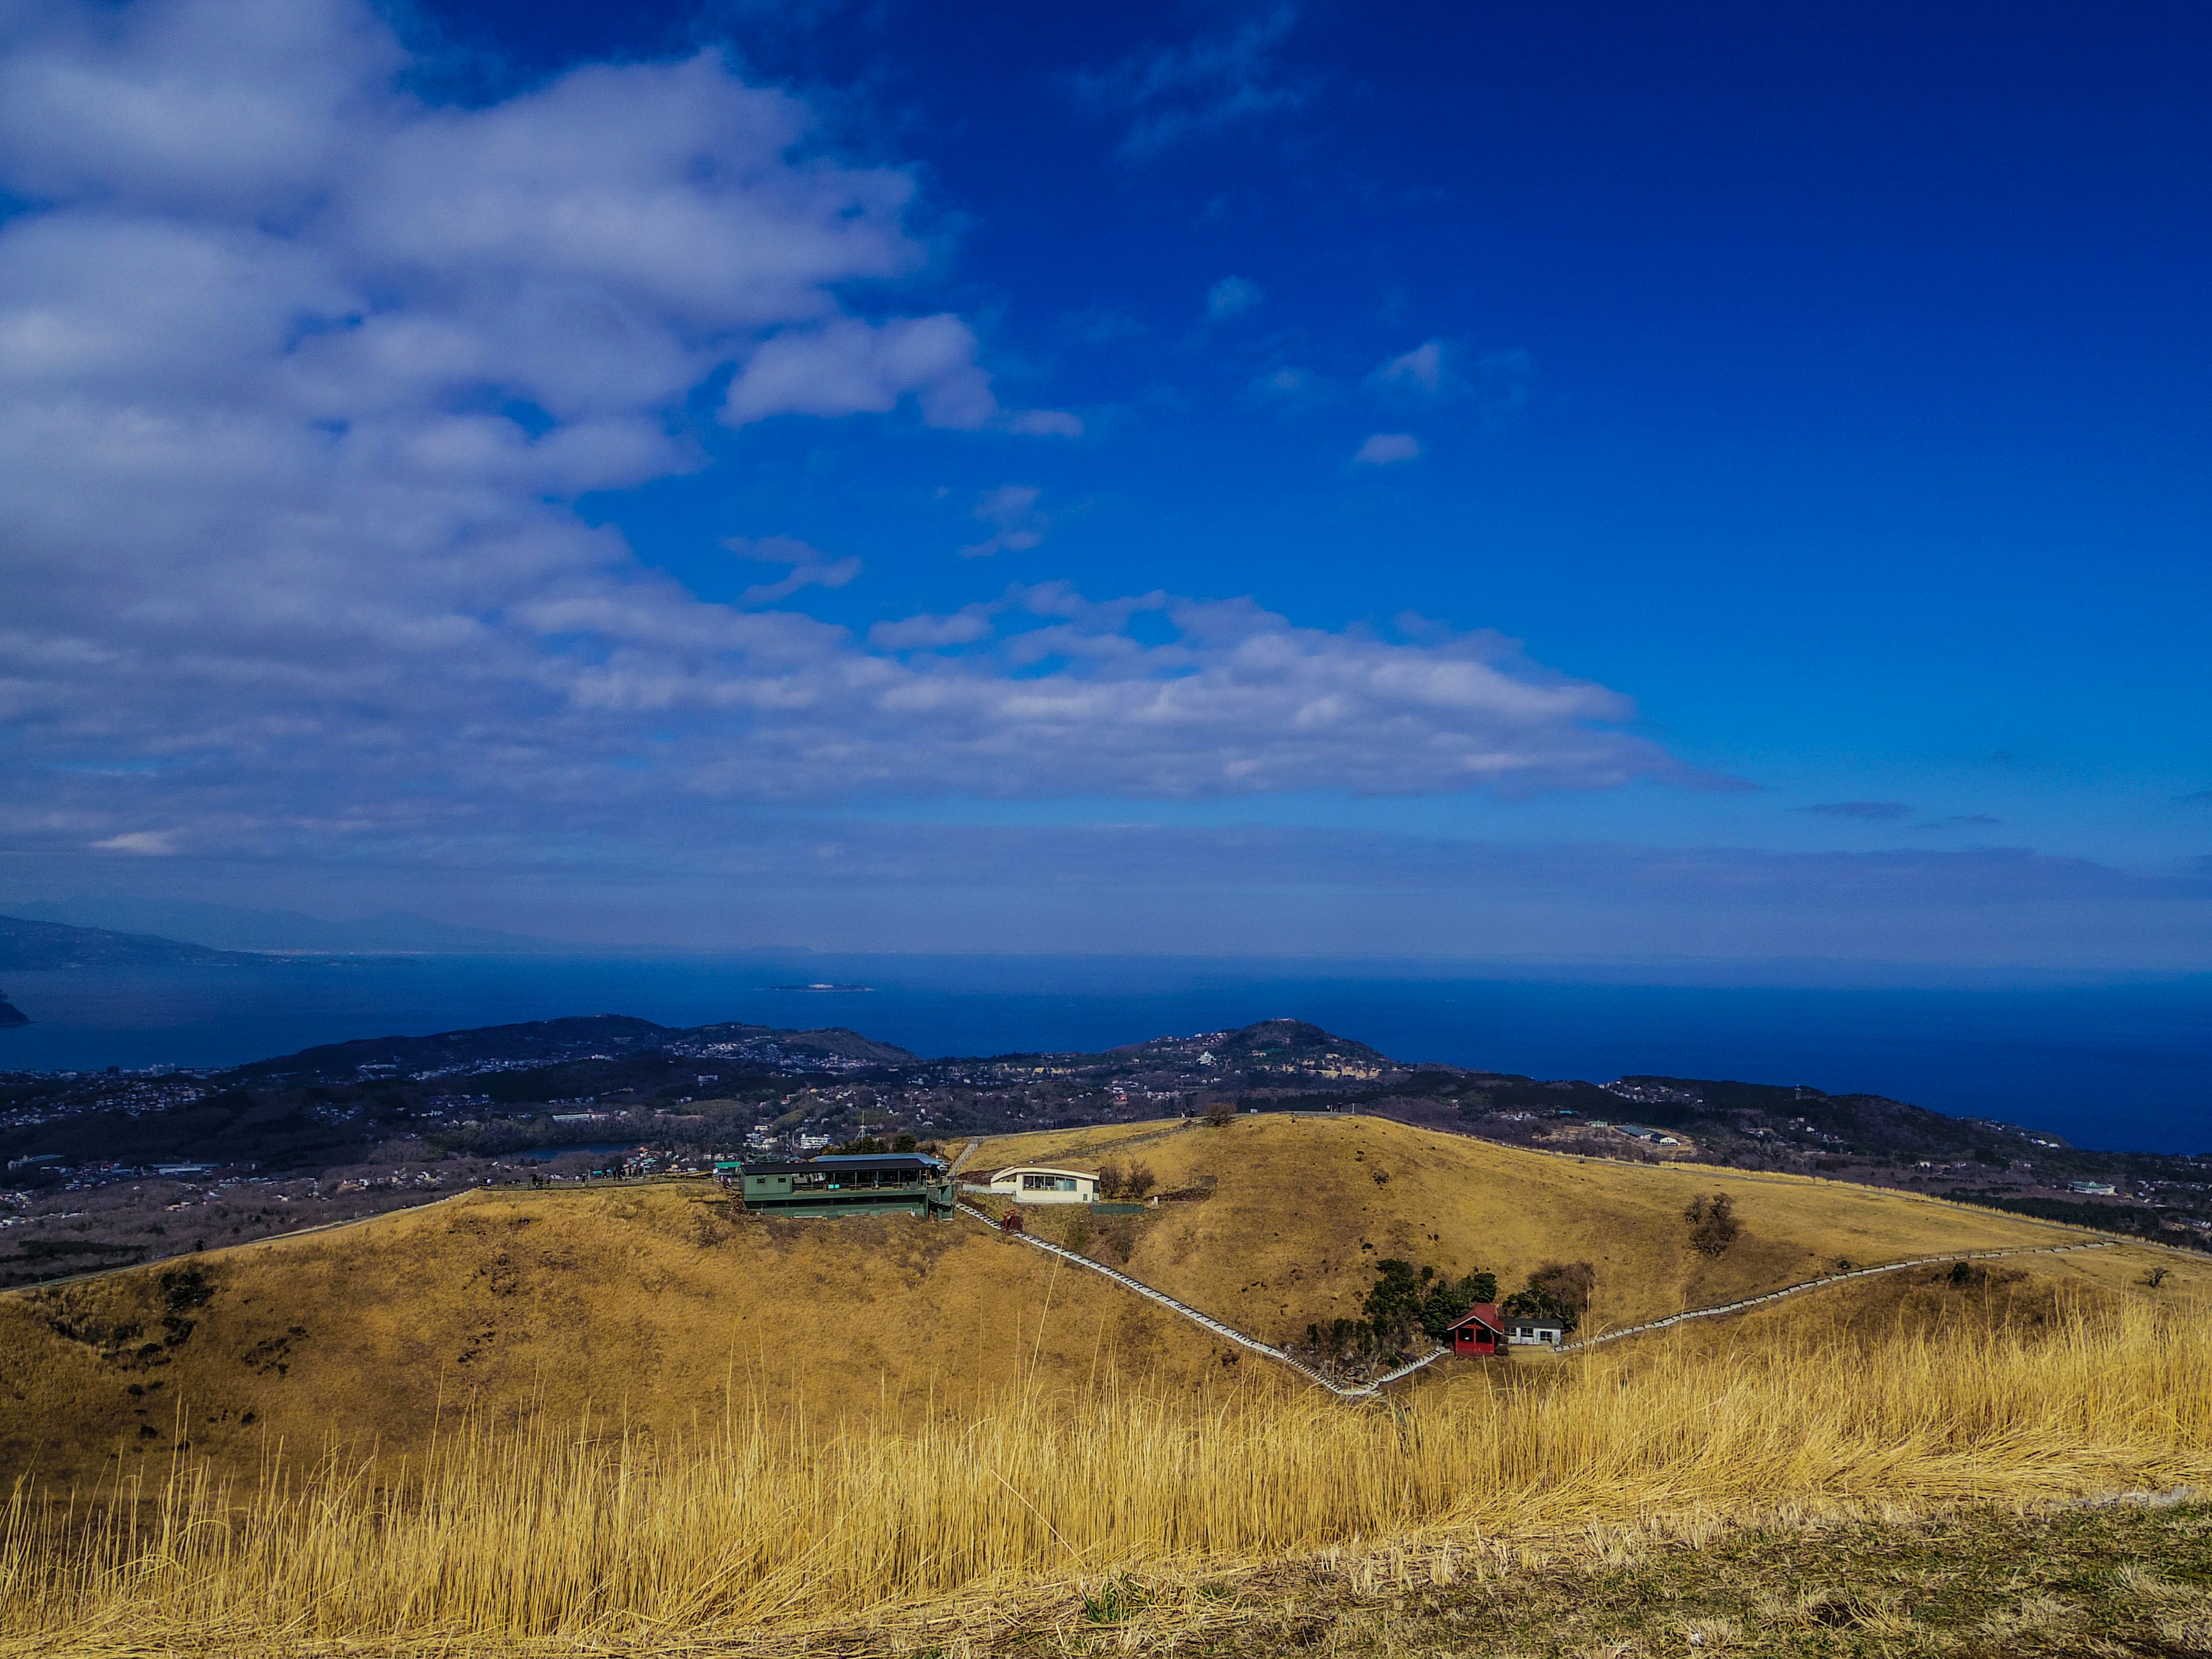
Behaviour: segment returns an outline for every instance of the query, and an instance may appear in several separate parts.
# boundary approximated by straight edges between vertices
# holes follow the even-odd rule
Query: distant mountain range
[[[3,907],[15,924],[51,924],[71,930],[149,939],[172,953],[85,957],[40,963],[15,959],[0,945],[0,969],[105,963],[156,963],[209,959],[186,952],[270,952],[515,954],[556,951],[573,947],[539,937],[449,924],[398,910],[337,922],[304,914],[190,901],[78,896],[60,899],[9,904]]]

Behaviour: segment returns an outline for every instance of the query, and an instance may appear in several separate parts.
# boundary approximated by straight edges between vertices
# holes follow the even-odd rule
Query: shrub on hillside
[[[1116,1265],[1126,1265],[1133,1255],[1136,1231],[1130,1218],[1118,1218],[1109,1221],[1095,1231],[1092,1255]]]
[[[1735,1217],[1732,1199],[1724,1193],[1695,1196],[1683,1214],[1689,1229],[1689,1242],[1693,1249],[1710,1258],[1724,1254],[1741,1234],[1742,1224]]]

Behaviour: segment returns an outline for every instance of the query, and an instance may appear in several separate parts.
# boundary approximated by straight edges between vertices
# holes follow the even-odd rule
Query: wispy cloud
[[[94,850],[121,853],[138,856],[167,857],[176,855],[175,833],[167,831],[136,831],[116,835],[89,843]]]
[[[1311,410],[1334,399],[1340,389],[1335,384],[1302,365],[1282,365],[1256,374],[1245,388],[1244,397],[1250,403],[1283,413]]]
[[[970,516],[992,527],[993,533],[982,542],[960,548],[961,557],[985,557],[1002,551],[1025,552],[1041,544],[1050,527],[1052,517],[1038,509],[1042,491],[1035,486],[1008,484],[984,493],[971,508]]]
[[[1518,349],[1473,353],[1462,345],[1433,337],[1382,363],[1366,377],[1369,389],[1396,403],[1473,404],[1483,417],[1498,420],[1523,407],[1529,400],[1534,367],[1528,353]]]
[[[776,604],[805,587],[844,588],[862,572],[862,561],[857,556],[831,559],[803,541],[781,536],[757,539],[734,538],[725,539],[723,546],[742,560],[789,566],[788,574],[777,581],[750,586],[740,594],[738,603],[748,607]]]
[[[1296,23],[1296,8],[1283,4],[1251,16],[1225,31],[1135,54],[1110,68],[1076,76],[1073,85],[1079,100],[1097,110],[1127,115],[1131,121],[1119,149],[1125,159],[1148,161],[1180,143],[1296,110],[1312,96],[1311,83],[1289,76],[1275,60],[1275,52]]]
[[[1239,318],[1255,308],[1263,297],[1258,284],[1241,276],[1229,276],[1214,283],[1206,295],[1206,317],[1210,323]]]
[[[1370,383],[1379,386],[1411,388],[1434,395],[1444,386],[1444,348],[1442,341],[1432,339],[1382,364],[1370,377]]]
[[[1903,818],[1910,810],[1906,805],[1899,802],[1857,800],[1816,804],[1796,809],[1804,813],[1844,818],[1872,821],[1887,821]]]
[[[1381,466],[1413,459],[1422,453],[1421,445],[1414,434],[1401,433],[1376,433],[1368,437],[1353,457],[1354,464]]]

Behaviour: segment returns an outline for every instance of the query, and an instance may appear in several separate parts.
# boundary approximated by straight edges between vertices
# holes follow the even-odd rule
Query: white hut
[[[1087,1204],[1097,1200],[1097,1178],[1096,1173],[1039,1166],[1014,1166],[994,1172],[984,1190],[1023,1204]]]

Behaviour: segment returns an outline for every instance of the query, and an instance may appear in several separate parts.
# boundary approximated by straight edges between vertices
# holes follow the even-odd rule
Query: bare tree
[[[1556,1299],[1582,1312],[1588,1310],[1595,1289],[1595,1277],[1594,1265],[1585,1260],[1571,1262],[1548,1261],[1539,1267],[1530,1277],[1529,1285],[1547,1291]]]

